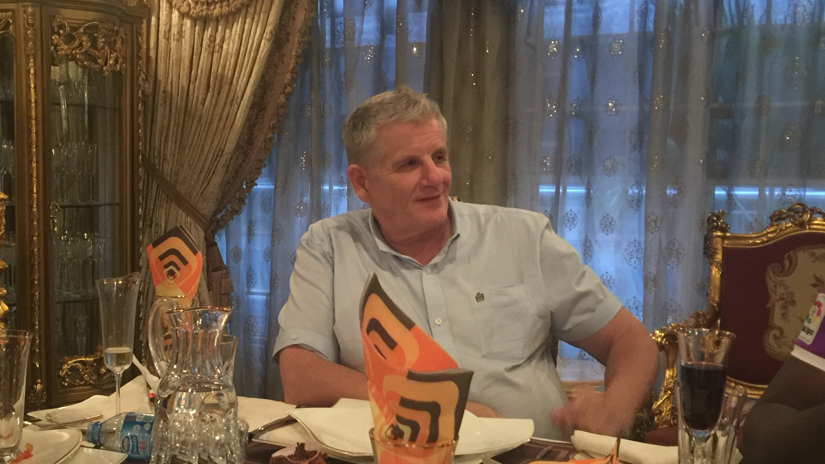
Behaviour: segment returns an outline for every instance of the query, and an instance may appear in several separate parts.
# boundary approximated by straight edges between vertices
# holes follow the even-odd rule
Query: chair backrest
[[[779,369],[788,354],[817,293],[825,283],[825,220],[821,209],[798,203],[785,210],[775,211],[770,217],[771,223],[764,231],[750,234],[732,234],[724,220],[724,212],[712,213],[708,220],[709,228],[705,238],[705,253],[710,265],[709,288],[705,313],[722,329],[736,333],[737,339],[730,353],[728,375],[730,381],[744,386],[751,397],[758,397]]]

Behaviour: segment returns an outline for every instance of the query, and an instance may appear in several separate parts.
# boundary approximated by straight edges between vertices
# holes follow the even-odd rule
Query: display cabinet
[[[113,387],[113,376],[102,363],[96,278],[124,275],[137,269],[138,249],[137,167],[139,159],[142,109],[140,97],[144,78],[145,25],[148,8],[136,0],[96,0],[0,2],[0,189],[8,198],[5,204],[5,232],[0,257],[5,264],[0,283],[6,291],[4,309],[0,304],[0,324],[34,331],[27,387],[27,406],[37,408],[78,401]]]

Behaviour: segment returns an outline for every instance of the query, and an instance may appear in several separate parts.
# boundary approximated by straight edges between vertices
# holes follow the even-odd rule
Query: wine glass
[[[686,455],[686,461],[696,463],[705,462],[706,444],[709,435],[719,419],[723,404],[726,384],[728,359],[731,347],[736,338],[735,334],[726,331],[710,329],[687,329],[678,333],[679,355],[678,388],[678,398],[679,410],[688,432],[685,437],[688,442],[679,441],[680,454]]]
[[[131,364],[134,339],[134,327],[140,274],[136,272],[123,277],[105,278],[96,281],[100,302],[103,356],[105,366],[114,373],[116,385],[116,415],[120,413],[120,391],[121,375]]]

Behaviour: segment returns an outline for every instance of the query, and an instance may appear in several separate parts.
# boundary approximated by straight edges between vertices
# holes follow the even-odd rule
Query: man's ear
[[[347,169],[347,175],[352,186],[357,196],[365,203],[369,204],[371,201],[371,195],[367,185],[366,173],[364,167],[357,164],[350,164]]]

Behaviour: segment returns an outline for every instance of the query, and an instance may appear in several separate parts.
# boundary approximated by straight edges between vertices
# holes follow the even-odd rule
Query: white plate
[[[335,457],[343,456],[347,458],[372,458],[372,449],[368,433],[374,425],[368,401],[349,400],[340,402],[331,408],[305,408],[289,411],[327,453]],[[509,450],[529,441],[534,429],[532,419],[502,419],[480,418],[466,411],[459,432],[459,439],[456,449],[456,456],[490,456]]]
[[[81,447],[73,454],[70,459],[66,460],[63,464],[118,464],[124,461],[128,457],[127,454],[106,450]]]
[[[36,427],[32,426],[23,429],[20,445],[21,450],[25,450],[27,442],[33,445],[32,453],[32,457],[24,462],[27,464],[55,464],[63,461],[69,457],[79,448],[82,437],[81,433],[75,429],[41,430]]]

